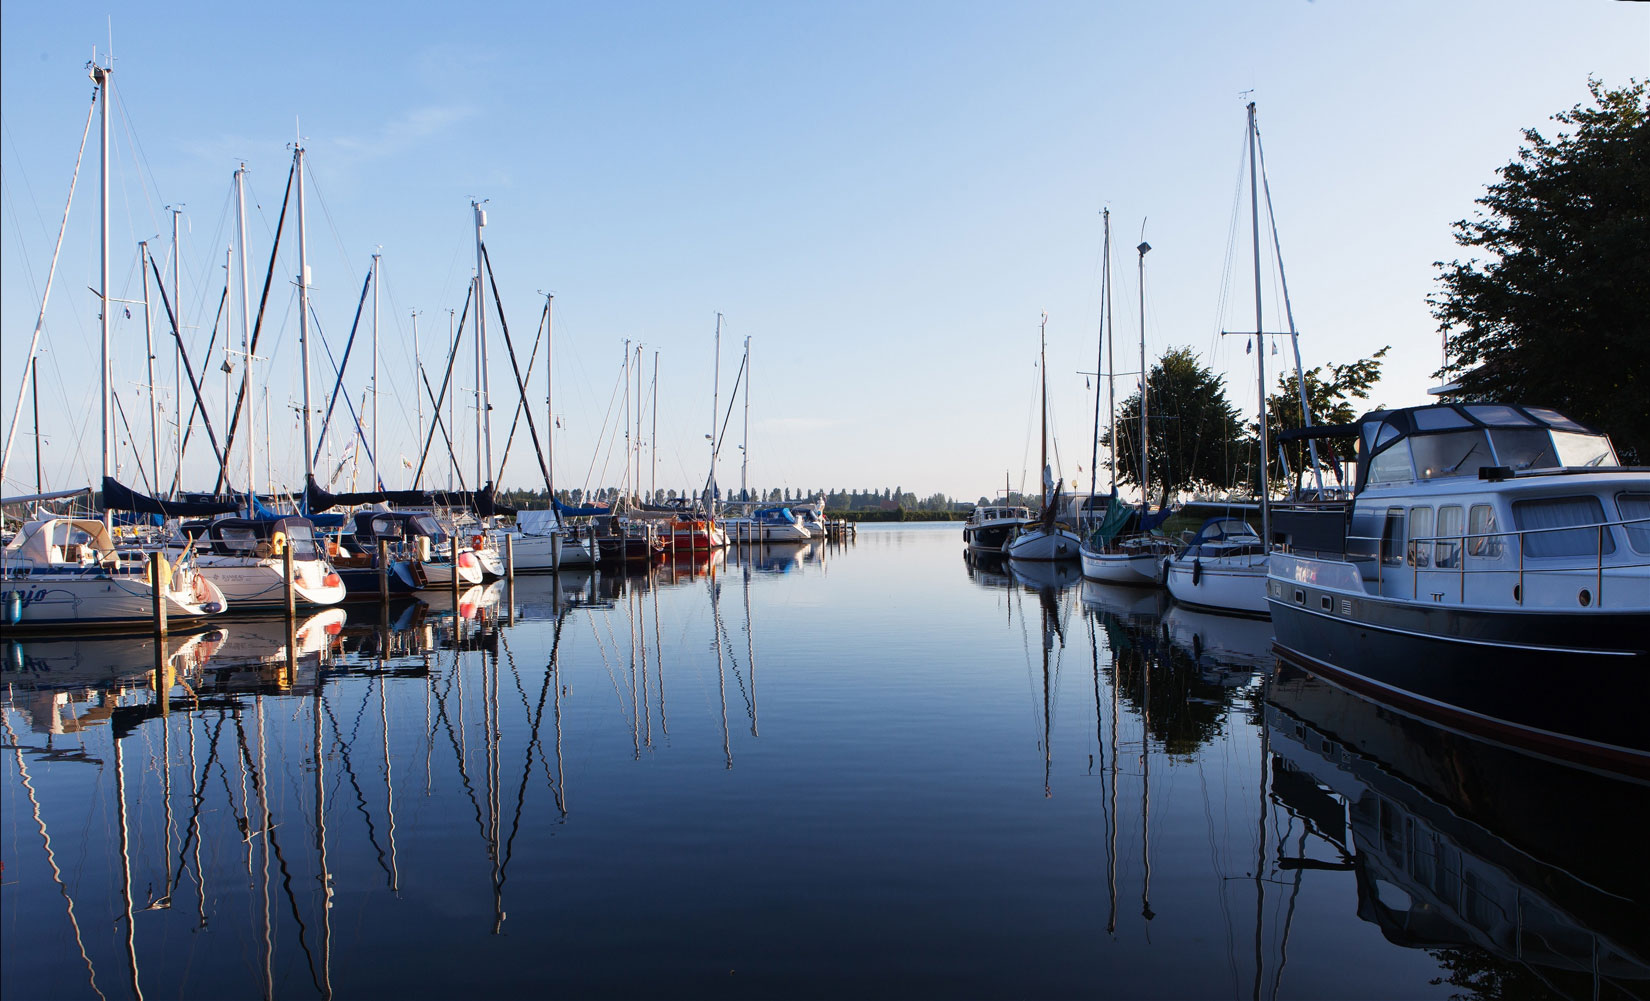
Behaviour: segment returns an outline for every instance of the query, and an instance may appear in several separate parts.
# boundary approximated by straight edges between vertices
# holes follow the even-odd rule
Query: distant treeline
[[[969,510],[929,510],[898,508],[891,510],[868,510],[836,509],[826,508],[827,517],[855,522],[913,522],[936,521],[959,521],[968,519]]]

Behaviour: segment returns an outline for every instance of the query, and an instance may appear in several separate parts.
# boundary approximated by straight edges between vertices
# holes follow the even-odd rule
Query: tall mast
[[[477,292],[476,331],[479,344],[480,369],[481,415],[485,456],[486,483],[492,486],[494,475],[491,442],[491,409],[488,370],[483,277],[483,251],[482,230],[486,224],[486,215],[479,202],[472,201],[475,220],[477,268]]]
[[[624,432],[626,444],[623,479],[627,481],[630,479],[632,450],[635,446],[632,440],[630,419],[631,407],[630,376],[630,341],[627,337],[624,341],[624,362],[623,369],[624,397]],[[633,488],[634,484],[626,484],[627,488]],[[639,409],[639,399],[637,403]]]
[[[475,442],[476,486],[479,491],[484,481],[482,416],[482,346],[479,325],[476,329],[477,335],[473,349],[474,373],[473,400],[475,412]],[[478,305],[477,322],[481,320],[480,309],[483,301],[480,297],[482,289],[482,278],[479,270],[475,278],[475,300]]]
[[[632,484],[632,489],[635,494],[640,495],[640,453],[642,442],[641,432],[642,416],[642,397],[641,388],[642,366],[642,345],[639,341],[635,352],[636,362],[636,437],[634,465],[635,471],[635,477]]]
[[[101,472],[105,479],[111,478],[112,453],[110,376],[111,372],[110,354],[109,241],[109,134],[108,112],[110,99],[112,67],[100,67],[94,62],[91,72],[92,79],[98,84],[101,98],[99,109],[100,153],[100,232],[101,246],[99,296],[100,301],[101,367]],[[105,503],[103,520],[107,528],[112,522],[111,513]]]
[[[714,519],[714,491],[717,455],[717,419],[719,411],[719,364],[720,332],[723,316],[719,311],[716,315],[715,346],[713,372],[713,407],[711,431],[709,436],[711,453],[710,480],[706,489],[706,500],[707,514]]]
[[[36,481],[36,493],[44,493],[42,465],[42,455],[39,414],[38,381],[38,356],[30,357],[30,371],[31,395],[34,423]]]
[[[374,490],[383,490],[379,462],[379,393],[377,384],[379,373],[378,357],[379,335],[379,274],[380,254],[374,253],[372,257],[373,312],[372,317],[372,424],[371,443]]]
[[[1259,468],[1260,502],[1262,521],[1262,536],[1268,548],[1271,544],[1268,472],[1269,454],[1266,403],[1264,333],[1262,321],[1262,297],[1260,262],[1260,237],[1258,225],[1258,190],[1256,164],[1255,102],[1250,102],[1247,106],[1249,139],[1255,298],[1255,350],[1257,361]]]
[[[1142,511],[1149,511],[1149,371],[1146,364],[1145,340],[1144,287],[1144,256],[1153,248],[1143,240],[1137,247],[1139,258],[1138,274],[1139,280],[1141,404],[1140,408]]]
[[[1085,515],[1091,514],[1092,499],[1097,489],[1097,476],[1100,394],[1098,383],[1095,388],[1096,397],[1093,442],[1091,453],[1091,490],[1083,508]],[[1102,313],[1099,334],[1103,335],[1105,311],[1109,296],[1109,275],[1103,263],[1102,278]],[[1102,211],[1103,219],[1103,253],[1109,262],[1109,208]],[[1096,379],[1103,370],[1104,360],[1104,336],[1097,336],[1097,354]]]
[[[457,394],[456,390],[448,396],[449,411],[447,426],[451,434],[456,437],[457,433],[456,418],[456,398]],[[456,358],[456,342],[455,311],[449,308],[449,358]],[[455,455],[453,463],[449,465],[449,476],[448,491],[453,492],[455,482],[454,478],[456,461]]]
[[[183,333],[180,256],[180,224],[181,206],[172,206],[170,210],[172,217],[172,237],[171,241],[173,289],[172,296],[174,328],[180,344],[174,346],[174,400],[176,441],[176,468],[174,472],[173,493],[175,497],[181,484],[181,469],[183,461],[183,441],[185,432],[183,403],[184,397],[181,358],[181,340]]]
[[[244,176],[246,169],[244,161],[234,173],[237,208],[237,218],[240,252],[241,315],[242,335],[241,353],[246,367],[242,382],[250,388],[252,375],[250,290],[248,280],[247,232],[244,199]],[[247,506],[248,517],[254,516],[256,484],[254,408],[249,393],[242,392],[241,397],[245,402],[249,500]]]
[[[657,490],[657,382],[659,352],[655,350],[652,386],[652,429],[650,437],[651,459],[651,470],[650,493],[656,500]]]
[[[741,479],[741,500],[748,500],[747,486],[749,414],[750,404],[749,398],[750,380],[749,362],[750,358],[750,338],[748,335],[745,339],[745,357],[744,361],[745,375],[744,398],[744,421],[742,450]]]
[[[1046,329],[1047,315],[1046,311],[1041,314],[1040,333],[1041,417],[1040,462],[1042,482],[1043,505],[1042,518],[1045,529],[1051,526],[1053,520],[1050,495],[1051,473],[1048,465],[1047,448],[1047,389],[1046,366]]]
[[[150,401],[151,449],[151,467],[155,489],[159,491],[160,477],[158,465],[158,402],[155,395],[155,380],[152,312],[149,295],[149,265],[147,241],[140,241],[140,268],[142,275],[145,341],[146,346],[148,386]]]
[[[552,318],[553,294],[546,294],[545,322],[546,326],[546,380],[547,426],[546,449],[547,487],[550,493],[549,502],[551,511],[555,511],[555,498],[553,484],[554,433],[556,426],[553,408],[553,323]],[[558,547],[553,547],[553,562],[559,552]]]
[[[302,385],[305,491],[307,496],[308,485],[313,476],[313,462],[314,450],[311,423],[312,405],[311,396],[309,346],[309,285],[310,273],[307,261],[307,239],[305,219],[304,148],[300,137],[295,143],[295,171],[297,179],[297,206],[299,262],[299,314],[300,350],[302,362]],[[307,500],[303,510],[307,511]]]
[[[423,379],[418,334],[417,319],[418,313],[416,309],[411,311],[412,330],[415,353],[415,368],[418,379]],[[418,441],[422,442],[424,438],[424,428],[422,406],[423,394],[415,391],[415,399],[417,406]]]
[[[1117,441],[1115,395],[1115,379],[1116,357],[1113,341],[1114,326],[1113,317],[1113,299],[1109,291],[1111,283],[1111,257],[1109,247],[1109,210],[1107,216],[1107,235],[1105,260],[1103,266],[1104,283],[1107,290],[1105,309],[1106,336],[1105,352],[1111,363],[1107,370],[1107,394],[1110,419],[1110,465],[1111,495],[1116,496],[1116,463]]]

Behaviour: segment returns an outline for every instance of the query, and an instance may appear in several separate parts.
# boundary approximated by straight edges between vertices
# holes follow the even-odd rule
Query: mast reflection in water
[[[742,547],[634,571],[539,576],[386,605],[354,605],[299,619],[230,619],[194,636],[4,643],[4,893],[0,897],[0,992],[9,997],[410,997],[586,995],[1213,996],[1644,996],[1645,986],[1644,788],[1468,745],[1273,665],[1265,624],[1185,614],[1154,592],[1083,583],[1056,567],[957,562],[954,527],[866,526],[854,544]]]

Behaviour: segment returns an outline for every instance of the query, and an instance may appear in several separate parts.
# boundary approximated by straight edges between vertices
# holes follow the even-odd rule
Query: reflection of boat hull
[[[1168,589],[1177,602],[1228,614],[1264,616],[1269,614],[1266,596],[1267,560],[1266,554],[1256,553],[1241,556],[1179,559],[1171,558],[1167,564],[1166,582]]]
[[[1266,725],[1277,764],[1274,787],[1286,807],[1313,820],[1315,829],[1348,849],[1355,846],[1361,917],[1378,924],[1388,939],[1409,947],[1468,946],[1522,965],[1639,981],[1650,978],[1650,958],[1643,935],[1643,906],[1650,893],[1646,870],[1630,861],[1642,855],[1642,831],[1650,819],[1650,799],[1641,785],[1531,757],[1443,730],[1338,689],[1320,679],[1285,666],[1268,690]]]
[[[1024,586],[1036,590],[1052,588],[1061,588],[1080,581],[1080,572],[1077,566],[1069,561],[1060,562],[1052,561],[1011,561],[1009,567],[1014,580]]]
[[[1350,688],[1424,716],[1440,719],[1462,729],[1574,760],[1650,776],[1650,729],[1643,724],[1643,707],[1650,698],[1650,637],[1641,614],[1530,613],[1518,615],[1382,600],[1374,596],[1341,599],[1318,588],[1275,580],[1272,608],[1278,646],[1286,656]],[[1549,644],[1553,636],[1566,636],[1574,644],[1561,648]]]
[[[1086,606],[1108,612],[1128,620],[1149,618],[1154,619],[1162,614],[1166,599],[1164,592],[1158,589],[1143,589],[1131,586],[1122,586],[1101,581],[1085,579],[1082,586],[1081,597]]]
[[[31,688],[57,689],[101,686],[152,678],[155,667],[156,639],[152,636],[9,640],[0,646],[0,666],[5,684]],[[213,631],[167,637],[166,659],[175,672],[186,672],[212,653],[231,631],[217,627]]]
[[[1171,644],[1189,654],[1200,663],[1262,669],[1271,667],[1276,661],[1273,645],[1273,630],[1270,620],[1215,614],[1176,604],[1163,615],[1163,625]]]

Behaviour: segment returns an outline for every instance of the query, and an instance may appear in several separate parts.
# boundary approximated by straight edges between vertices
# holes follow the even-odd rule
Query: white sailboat
[[[1081,547],[1083,575],[1087,579],[1115,584],[1155,586],[1159,584],[1162,560],[1173,552],[1173,546],[1166,540],[1143,531],[1120,539],[1114,532],[1125,526],[1120,522],[1133,520],[1132,514],[1116,520],[1113,505],[1119,504],[1115,483],[1117,431],[1114,400],[1112,400],[1111,436],[1113,483],[1106,517],[1100,526],[1090,529]],[[1141,519],[1148,513],[1150,491],[1148,422],[1149,418],[1148,374],[1145,361],[1144,282],[1144,259],[1151,246],[1143,241],[1138,247],[1141,282],[1140,314],[1141,402],[1140,466],[1142,495]],[[1108,334],[1111,328],[1111,317],[1109,209],[1105,214],[1105,241],[1102,294],[1105,304]],[[1114,397],[1115,352],[1110,352],[1113,362],[1108,368],[1108,397]]]
[[[1047,315],[1045,311],[1040,322],[1041,409],[1042,417],[1041,460],[1043,496],[1042,514],[1038,522],[1009,540],[1002,549],[1011,559],[1028,561],[1078,560],[1081,541],[1076,534],[1055,522],[1059,493],[1048,462],[1046,350],[1046,329]]]
[[[1267,407],[1264,338],[1262,313],[1256,148],[1255,103],[1248,104],[1249,161],[1255,296],[1255,330],[1253,348],[1256,356],[1259,409],[1258,460],[1262,530],[1257,537],[1253,528],[1240,520],[1213,518],[1206,522],[1193,543],[1165,561],[1166,585],[1177,602],[1235,614],[1269,616],[1266,589],[1271,532],[1268,474]]]
[[[25,524],[0,554],[0,621],[10,628],[146,627],[154,621],[157,587],[169,621],[187,623],[223,611],[228,605],[222,591],[199,573],[190,561],[176,567],[164,559],[158,563],[158,581],[149,565],[122,564],[113,542],[107,508],[103,520],[65,518],[44,512]],[[109,212],[109,109],[111,68],[94,64],[89,72],[97,87],[100,140],[101,263],[99,288],[101,337],[102,469],[104,485],[113,483],[111,463],[113,416],[110,391]],[[29,369],[37,340],[22,368]]]

